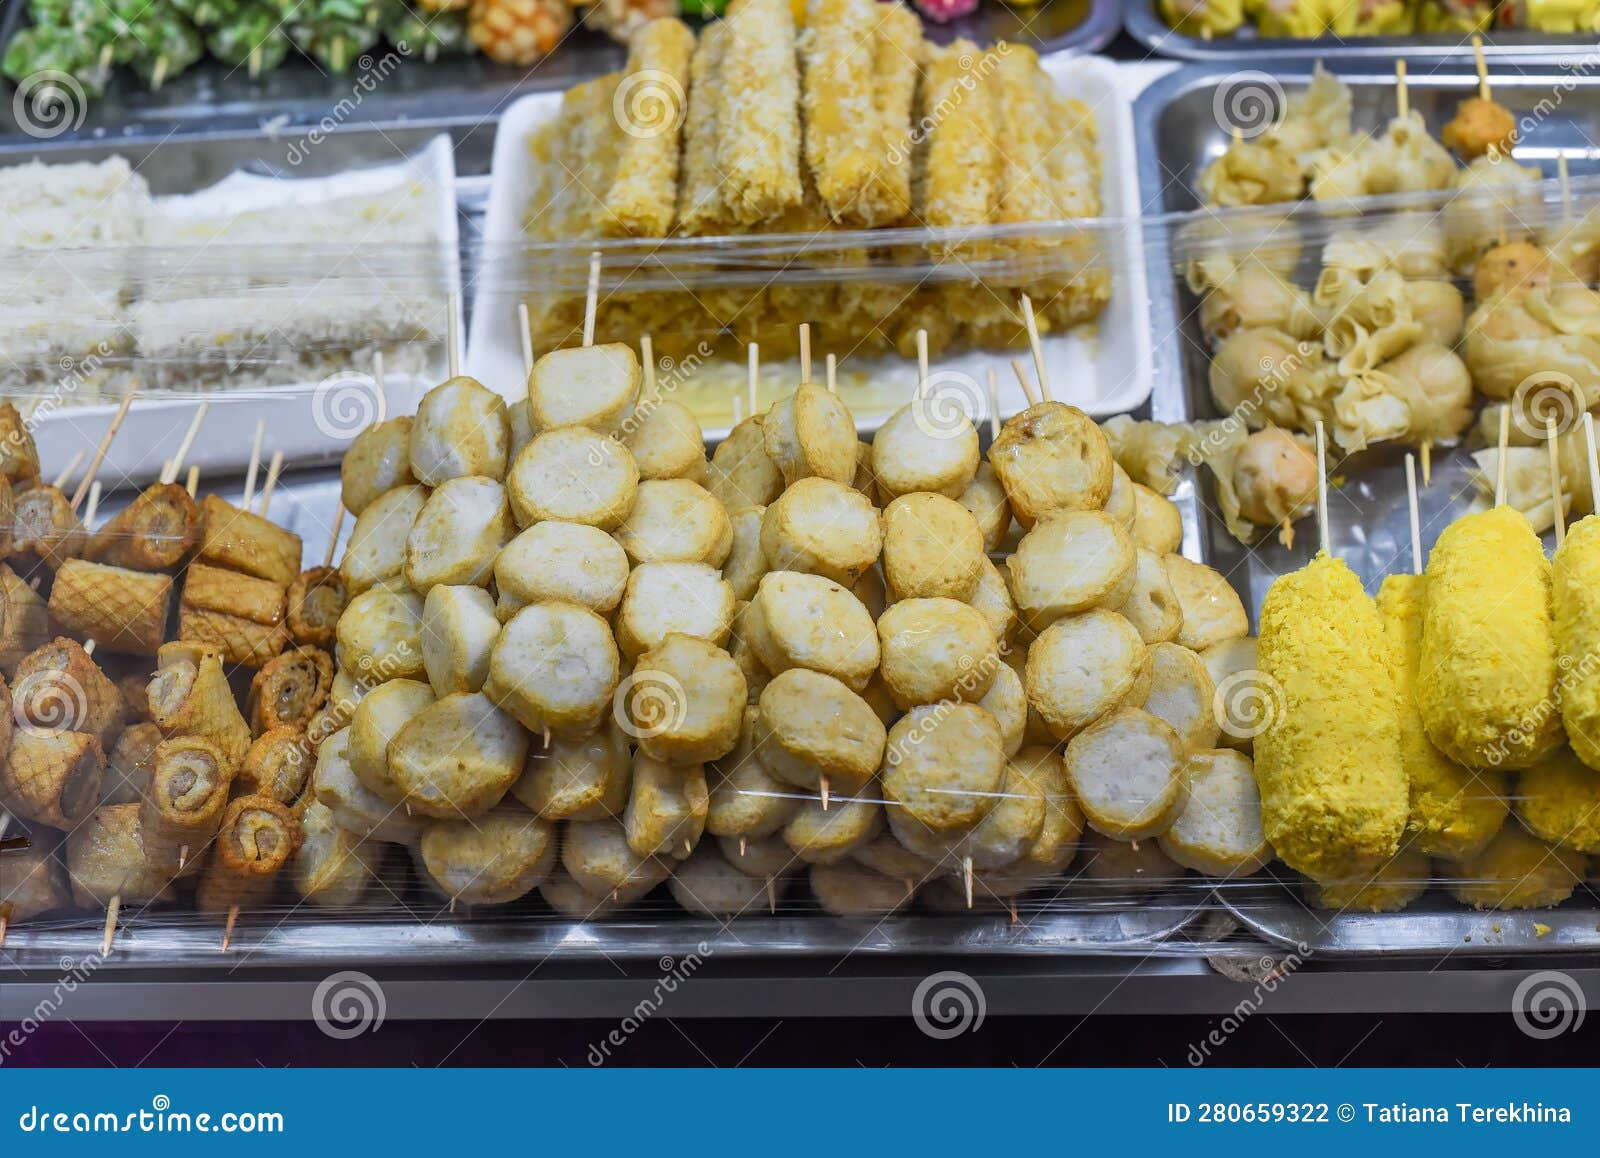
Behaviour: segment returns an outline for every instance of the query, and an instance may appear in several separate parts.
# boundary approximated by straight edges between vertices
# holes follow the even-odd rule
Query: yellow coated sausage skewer
[[[1556,552],[1552,566],[1552,588],[1561,685],[1561,717],[1569,742],[1579,759],[1592,768],[1600,768],[1600,517],[1591,515],[1574,524]],[[1592,487],[1600,476],[1600,464],[1597,460],[1593,416],[1586,412],[1583,417]],[[1559,488],[1554,497],[1559,510]]]

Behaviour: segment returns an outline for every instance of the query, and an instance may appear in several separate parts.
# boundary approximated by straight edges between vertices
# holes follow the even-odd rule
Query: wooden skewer
[[[6,937],[8,926],[8,921],[4,914],[0,914],[0,949],[3,949]]]
[[[97,643],[95,639],[89,639],[83,646],[83,650],[86,656],[92,656]]]
[[[1397,90],[1397,105],[1399,117],[1403,119],[1409,116],[1409,100],[1407,84],[1407,66],[1404,59],[1396,60],[1395,71]]]
[[[246,510],[250,509],[255,492],[255,488],[260,462],[264,432],[264,419],[258,419],[253,436],[251,457],[248,465],[242,503],[242,508]]]
[[[112,442],[124,421],[133,401],[137,389],[136,385],[128,388],[111,422],[96,449],[84,478],[80,482],[70,502],[71,508],[75,511],[83,500]]]
[[[1328,517],[1326,459],[1326,436],[1323,422],[1319,419],[1315,425],[1317,465],[1317,508],[1320,550],[1326,554],[1331,554],[1331,547]]]
[[[831,393],[837,394],[837,357],[830,352],[825,358],[825,372],[827,389]]]
[[[92,531],[101,495],[101,485],[98,479],[92,483],[89,492],[89,497],[83,520],[83,525],[86,530]]]
[[[0,809],[0,838],[3,838],[13,819],[10,813],[4,809]]]
[[[326,547],[323,567],[332,567],[333,561],[346,512],[341,502],[337,507],[335,518]]]
[[[1600,455],[1597,455],[1594,418],[1592,412],[1585,412],[1583,416],[1587,458],[1591,490],[1591,506],[1600,514]]]
[[[262,490],[259,512],[263,518],[267,515],[274,490],[277,483],[283,462],[283,451],[275,450],[270,461],[265,483]]]
[[[802,385],[811,382],[812,365],[810,323],[801,323],[799,327],[799,335],[800,381]]]
[[[162,483],[172,483],[183,468],[185,458],[190,451],[194,440],[202,423],[209,412],[209,402],[202,402],[197,409],[173,459],[170,466],[161,479]]]
[[[1421,445],[1420,450],[1422,481],[1424,487],[1431,485],[1431,460],[1432,440],[1424,440]]]
[[[1235,125],[1232,128],[1232,142],[1235,147],[1242,146],[1245,140],[1242,127]]]
[[[1568,164],[1565,154],[1558,154],[1557,161],[1558,175],[1561,189],[1562,209],[1563,220],[1569,220],[1571,215],[1571,201]]]
[[[751,342],[748,348],[748,398],[749,416],[753,417],[759,413],[759,348],[757,343]]]
[[[186,484],[186,491],[191,499],[195,499],[197,495],[199,480],[199,467],[196,465],[191,465],[188,469]]]
[[[1012,359],[1011,364],[1022,390],[1030,406],[1036,406],[1040,404],[1040,398],[1029,379],[1025,369],[1019,359]]]
[[[585,314],[582,344],[586,347],[592,346],[594,341],[598,301],[598,293],[601,259],[599,251],[591,251],[585,306]]]
[[[1562,505],[1562,493],[1557,426],[1553,416],[1547,416],[1545,420],[1549,463],[1551,478],[1555,543],[1558,548],[1563,544],[1566,535],[1565,514]]]
[[[737,425],[743,421],[743,392],[735,390],[732,395],[731,401],[732,425]]]
[[[741,858],[747,854],[747,837],[741,834],[739,846]]]
[[[181,873],[186,865],[189,849],[188,845],[181,845],[179,852],[179,856],[178,871]]]
[[[230,906],[222,938],[222,952],[227,953],[230,948],[231,938],[239,913],[239,906],[235,904]]]
[[[769,914],[775,914],[776,906],[776,895],[774,877],[768,876],[765,882],[765,887],[766,895],[769,907]]]
[[[1407,454],[1405,460],[1406,466],[1412,561],[1412,573],[1419,576],[1423,571],[1423,561],[1421,548],[1419,506],[1417,496],[1416,473],[1416,463],[1413,455]]]
[[[85,452],[81,450],[73,455],[63,469],[51,484],[55,489],[60,490],[85,458]]]
[[[821,807],[824,812],[828,811],[830,796],[830,786],[828,777],[824,774],[819,777]]]
[[[1040,336],[1035,315],[1030,297],[1025,293],[1020,296],[1022,309],[1041,397],[1046,401],[1051,400],[1051,395]]]
[[[643,398],[652,402],[657,400],[657,389],[656,370],[653,349],[653,341],[650,335],[646,334],[640,337],[640,351],[643,379]]]
[[[1014,897],[1009,899],[1008,903],[1011,921],[1011,924],[1015,925],[1019,923],[1017,904]]]
[[[531,377],[533,371],[534,361],[531,325],[531,320],[526,300],[518,303],[518,313],[522,355],[525,369],[525,374]]]
[[[962,859],[966,904],[968,909],[972,909],[974,905],[974,871],[972,858],[965,855]]]
[[[114,895],[109,902],[104,924],[101,951],[101,956],[106,957],[110,954],[121,904],[121,895]]]
[[[447,367],[448,377],[453,379],[459,375],[460,367],[460,323],[459,319],[460,305],[459,295],[452,293],[447,300]]]
[[[1497,446],[1497,461],[1495,503],[1496,507],[1505,505],[1507,490],[1507,463],[1509,436],[1509,405],[1501,409],[1499,417],[1499,428]]]
[[[914,398],[919,399],[923,396],[929,376],[929,361],[927,333],[925,329],[918,329],[915,336],[916,352],[918,367],[918,378],[914,393]]]
[[[987,372],[989,420],[991,443],[1000,436],[1000,412],[997,374],[991,366]]]
[[[1491,100],[1492,96],[1481,35],[1475,34],[1472,38],[1472,44],[1475,57],[1479,86],[1479,97],[1486,102]]]

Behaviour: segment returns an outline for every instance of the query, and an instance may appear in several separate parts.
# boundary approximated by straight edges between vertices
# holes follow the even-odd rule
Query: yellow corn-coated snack
[[[1306,893],[1309,903],[1318,908],[1339,911],[1382,913],[1401,911],[1425,891],[1432,876],[1429,857],[1413,844],[1402,848],[1397,855],[1373,871],[1345,880],[1308,882]]]
[[[1592,768],[1600,768],[1600,518],[1589,517],[1572,526],[1552,563],[1552,593],[1558,655],[1561,713],[1569,743],[1580,760]]]
[[[1579,761],[1570,749],[1562,748],[1549,758],[1521,773],[1517,778],[1516,809],[1518,817],[1529,831],[1541,839],[1577,852],[1589,854],[1600,852],[1600,774]]]
[[[1427,736],[1449,757],[1470,767],[1527,768],[1552,752],[1562,740],[1561,723],[1556,697],[1557,664],[1551,598],[1551,569],[1538,538],[1523,515],[1510,507],[1500,507],[1457,520],[1440,535],[1428,562],[1418,701]]]
[[[1395,682],[1377,610],[1345,563],[1320,553],[1304,569],[1279,578],[1268,591],[1261,613],[1258,662],[1270,685],[1282,689],[1282,707],[1273,723],[1255,739],[1255,770],[1261,791],[1263,825],[1269,842],[1289,866],[1319,879],[1345,879],[1376,867],[1395,854],[1409,814],[1408,791],[1401,753]]]
[[[1508,909],[1552,907],[1568,899],[1581,881],[1586,863],[1584,855],[1540,840],[1518,825],[1508,823],[1481,853],[1451,865],[1455,879],[1449,888],[1455,899],[1479,909]]]
[[[1377,597],[1377,606],[1387,637],[1396,679],[1402,761],[1409,784],[1410,802],[1408,833],[1420,854],[1456,858],[1468,856],[1482,848],[1500,828],[1507,814],[1505,773],[1491,769],[1469,769],[1450,760],[1427,738],[1417,704],[1424,601],[1427,581],[1423,576],[1400,574],[1386,577]]]

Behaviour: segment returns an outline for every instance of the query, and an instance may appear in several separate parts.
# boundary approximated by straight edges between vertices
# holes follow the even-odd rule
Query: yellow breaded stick
[[[678,195],[678,232],[693,235],[717,232],[724,218],[722,177],[717,158],[721,117],[719,84],[728,31],[726,24],[719,22],[704,28],[691,60],[690,71],[689,105],[683,133],[683,154]]]
[[[621,126],[615,173],[605,198],[604,230],[607,236],[665,237],[673,222],[679,171],[679,152],[690,77],[690,60],[696,44],[693,33],[678,19],[656,19],[644,25],[631,39],[627,67],[616,92],[615,118]]]
[[[907,130],[913,113],[924,44],[921,19],[905,5],[876,0],[877,24],[874,40],[874,105],[879,135],[878,164],[872,181],[861,196],[859,214],[862,223],[871,228],[899,222],[911,209],[911,152]]]
[[[979,49],[971,41],[959,40],[944,49],[931,50],[918,112],[923,124],[930,125],[925,145],[919,152],[916,212],[922,223],[933,228],[986,226],[991,223],[996,191],[997,158],[994,93],[978,72],[982,58]],[[979,256],[983,247],[960,247],[972,256]],[[956,249],[947,243],[936,249]]]
[[[734,0],[727,13],[728,38],[721,67],[717,160],[726,177],[724,197],[733,219],[745,225],[757,224],[802,202],[803,194],[800,172],[801,134],[795,24],[788,0]]]
[[[832,217],[839,220],[855,217],[859,200],[876,169],[875,152],[880,143],[874,100],[874,33],[876,0],[809,0],[806,29],[799,38],[806,161],[817,191]]]

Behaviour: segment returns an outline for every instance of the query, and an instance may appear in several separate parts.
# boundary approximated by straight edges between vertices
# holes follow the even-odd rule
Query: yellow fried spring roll
[[[718,161],[718,141],[723,119],[720,80],[723,58],[730,35],[726,24],[719,22],[704,28],[691,60],[689,103],[683,134],[683,155],[678,195],[678,232],[688,235],[711,234],[721,231],[725,218],[722,175]]]
[[[82,557],[91,561],[142,571],[170,570],[180,565],[197,541],[200,527],[200,510],[182,485],[157,483],[149,487],[91,537]]]
[[[971,41],[959,40],[942,49],[930,49],[919,104],[919,125],[927,125],[926,140],[918,150],[915,174],[916,215],[922,223],[933,228],[990,226],[997,188],[997,132],[994,90],[979,73],[982,52]],[[947,242],[936,246],[937,251],[961,250],[978,257],[984,246],[958,246]]]
[[[818,194],[835,220],[853,217],[858,200],[876,170],[877,154],[882,145],[874,102],[874,27],[879,0],[810,0],[807,6],[807,26],[799,37],[803,105],[805,159]]]
[[[1600,517],[1589,517],[1571,527],[1552,562],[1552,588],[1561,690],[1561,714],[1568,740],[1577,756],[1591,768],[1600,768]]]
[[[105,756],[95,736],[63,729],[20,726],[13,731],[6,760],[0,762],[0,799],[20,818],[69,832],[99,804],[105,768]]]
[[[616,171],[605,197],[605,232],[607,236],[664,237],[670,229],[675,211],[682,127],[690,79],[690,60],[696,43],[693,33],[679,20],[667,18],[650,21],[631,37],[626,70],[618,89],[618,116],[624,136],[620,138]]]
[[[726,17],[728,36],[718,82],[721,92],[717,161],[725,180],[723,196],[733,219],[745,225],[757,224],[802,203],[803,194],[800,170],[801,135],[795,22],[788,0],[733,0]]]

